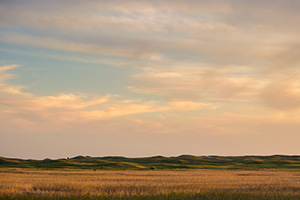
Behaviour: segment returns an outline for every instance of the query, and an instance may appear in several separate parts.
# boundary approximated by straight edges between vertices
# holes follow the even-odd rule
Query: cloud
[[[45,49],[60,50],[54,55],[44,53],[45,57],[86,62],[105,63],[114,66],[129,66],[136,67],[131,74],[128,88],[139,95],[147,94],[162,97],[162,101],[141,100],[137,102],[127,99],[118,98],[113,95],[95,96],[73,93],[63,93],[55,95],[41,96],[24,92],[24,86],[11,85],[5,82],[15,75],[6,72],[13,66],[2,67],[0,81],[1,86],[0,90],[3,95],[2,103],[25,113],[35,109],[36,114],[54,119],[71,120],[100,120],[142,113],[211,109],[216,108],[215,102],[249,103],[282,110],[294,108],[298,108],[298,79],[285,81],[289,75],[299,73],[299,38],[300,30],[297,25],[299,3],[292,1],[275,1],[271,4],[266,1],[188,1],[105,1],[55,1],[50,3],[31,0],[29,2],[17,1],[13,3],[6,1],[1,2],[0,10],[1,26],[6,28],[1,33],[0,41],[8,46],[24,47],[31,46]],[[43,109],[52,115],[40,114]],[[70,57],[63,55],[64,51],[69,52]],[[22,100],[27,106],[21,106]],[[18,29],[23,29],[22,33]]]
[[[141,73],[133,75],[135,79],[129,88],[135,92],[155,94],[159,95],[171,100],[205,101],[214,100],[248,100],[254,97],[258,89],[262,88],[262,84],[259,80],[255,80],[252,76],[256,72],[250,70],[246,67],[239,66],[233,67],[196,66],[192,67],[184,67],[163,68],[147,68]]]
[[[192,1],[193,7],[186,2],[176,1],[169,2],[165,1],[160,2],[134,1],[129,2],[115,1],[108,2],[106,1],[93,1],[79,2],[76,4],[63,1],[58,3],[56,2],[47,3],[35,2],[34,6],[29,7],[21,2],[13,5],[7,4],[3,4],[2,12],[0,16],[6,20],[2,20],[2,26],[19,27],[24,27],[42,30],[47,32],[55,30],[60,33],[68,32],[72,29],[72,36],[77,33],[93,36],[92,32],[99,36],[103,34],[114,36],[121,34],[117,30],[122,31],[121,35],[128,32],[135,35],[141,32],[145,33],[152,32],[167,32],[167,33],[179,31],[185,33],[180,29],[188,30],[205,29],[226,28],[228,25],[214,19],[214,16],[220,13],[226,13],[230,10],[230,6],[223,2],[219,2],[209,3],[204,1],[200,3]],[[198,12],[201,15],[197,16]]]
[[[72,93],[62,93],[57,95],[47,96],[38,96],[32,93],[22,91],[23,86],[16,86],[8,83],[8,79],[12,77],[7,71],[15,68],[17,65],[12,65],[0,67],[1,77],[7,77],[2,79],[1,78],[0,91],[0,105],[2,112],[0,118],[10,124],[16,124],[20,127],[37,127],[50,126],[67,127],[75,124],[88,123],[95,121],[102,121],[117,117],[139,114],[163,111],[169,108],[158,105],[158,103],[153,101],[143,101],[139,100],[123,99],[117,95],[107,95],[103,96],[78,94]]]
[[[114,98],[109,95],[90,99],[86,96],[69,93],[70,94],[60,94],[56,96],[49,96],[39,97],[29,93],[24,93],[28,96],[21,95],[13,91],[1,89],[1,93],[7,95],[1,98],[0,103],[5,107],[3,111],[10,113],[17,113],[18,116],[24,115],[28,116],[28,120],[35,118],[43,119],[51,121],[69,122],[68,121],[74,122],[78,121],[103,120],[115,117],[143,113],[160,111],[165,109],[165,108],[157,106],[155,102],[148,102],[126,103],[119,102],[116,98]],[[15,96],[9,96],[6,94],[12,94]]]
[[[62,93],[55,95],[40,96],[32,93],[23,91],[24,86],[18,85],[13,85],[9,83],[9,78],[13,78],[13,74],[8,78],[9,71],[17,67],[16,65],[0,66],[1,77],[8,77],[1,81],[0,90],[1,123],[6,131],[10,130],[15,131],[20,130],[37,132],[43,129],[56,131],[63,130],[72,130],[78,128],[76,131],[83,131],[85,127],[90,126],[89,130],[93,132],[102,127],[109,132],[124,129],[130,129],[138,126],[141,132],[148,130],[156,130],[161,129],[167,131],[161,121],[162,113],[173,113],[190,111],[209,110],[217,109],[217,106],[210,103],[206,103],[199,101],[183,100],[161,101],[148,101],[136,99],[127,99],[117,95],[108,94],[104,96],[76,93]],[[173,78],[179,76],[176,74],[166,73],[158,75],[160,78],[165,77],[169,77]],[[127,122],[132,125],[126,125]],[[148,114],[148,118],[144,116]]]
[[[21,27],[26,30],[25,34],[9,29],[1,35],[3,43],[33,46],[94,55],[110,56],[135,59],[133,65],[143,66],[147,62],[156,60],[160,61],[166,58],[170,58],[177,61],[181,59],[188,61],[192,59],[222,65],[234,64],[239,65],[249,65],[260,68],[267,66],[296,65],[299,61],[297,51],[300,31],[296,23],[299,15],[296,9],[299,3],[292,1],[273,1],[272,5],[264,1],[254,3],[250,1],[215,1],[211,2],[203,1],[137,1],[95,1],[76,1],[77,3],[65,1],[46,2],[30,1],[25,4],[21,1],[17,3],[2,2],[0,16],[3,27]]]
[[[11,85],[8,78],[1,81],[0,92],[0,122],[2,147],[1,152],[7,155],[30,157],[35,156],[43,158],[47,155],[61,157],[63,151],[65,156],[76,154],[100,155],[121,155],[144,156],[146,151],[151,156],[155,145],[156,153],[167,152],[171,154],[179,154],[183,151],[198,154],[233,154],[238,155],[252,153],[270,153],[278,152],[278,144],[280,144],[282,152],[292,153],[297,151],[297,142],[299,138],[300,120],[299,109],[267,109],[262,105],[253,103],[253,101],[239,102],[235,100],[242,97],[236,94],[232,101],[199,101],[189,96],[185,99],[179,99],[173,98],[168,101],[149,101],[126,98],[116,95],[109,94],[104,96],[78,93],[65,93],[43,96],[23,91],[21,86]],[[175,84],[178,80],[194,80],[199,81],[211,72],[212,78],[221,79],[228,78],[230,82],[241,76],[243,81],[250,79],[256,74],[245,67],[235,67],[223,69],[221,74],[216,73],[210,69],[202,66],[202,69],[188,68],[187,72],[185,68],[146,70],[150,78],[163,80],[164,87],[172,87],[168,83],[171,79]],[[298,79],[295,75],[294,80],[289,80],[281,87],[290,88],[286,94],[297,95],[299,87],[298,83],[293,81]],[[17,66],[10,66],[0,67],[0,77],[4,76]],[[277,85],[271,86],[267,84],[262,87],[275,94]],[[19,88],[16,92],[3,89],[8,87]],[[220,92],[221,88],[216,87],[216,91]],[[52,148],[54,143],[57,148]],[[205,91],[202,87],[199,91]],[[253,146],[257,147],[253,152]],[[290,149],[291,143],[294,148]],[[282,82],[278,78],[278,83]],[[289,95],[284,101],[288,100]]]
[[[78,43],[70,41],[60,40],[52,38],[43,37],[27,35],[17,34],[7,34],[5,33],[1,35],[0,43],[1,42],[13,44],[24,45],[34,46],[52,49],[56,49],[66,51],[70,51],[90,54],[95,55],[113,56],[126,57],[137,57],[150,59],[155,59],[155,53],[148,49],[139,50],[138,46],[135,47],[137,48],[129,49],[126,47],[121,47],[105,46],[100,43],[96,44],[84,43]]]
[[[202,110],[203,108],[208,107],[212,109],[216,109],[219,108],[215,105],[214,105],[207,103],[200,102],[188,101],[172,101],[170,102],[171,110],[182,111],[198,110]]]
[[[282,79],[276,80],[267,85],[260,93],[260,97],[263,103],[269,107],[281,110],[288,110],[295,109],[299,110],[300,106],[300,79],[299,74],[297,74],[291,78],[291,77],[287,79]]]
[[[13,78],[15,76],[12,74],[6,72],[9,70],[14,69],[18,67],[18,65],[8,65],[4,66],[1,66],[0,69],[0,84],[4,82],[9,79]]]

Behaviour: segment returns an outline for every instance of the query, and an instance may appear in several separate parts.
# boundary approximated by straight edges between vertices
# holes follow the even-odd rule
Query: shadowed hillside
[[[10,158],[0,157],[0,167],[15,168],[29,168],[54,169],[59,168],[82,169],[106,169],[111,170],[116,169],[133,169],[137,170],[154,169],[300,169],[300,156],[287,156],[283,155],[263,156],[236,156],[232,157],[226,156],[204,156],[183,155],[176,157],[169,157],[159,156],[139,158],[113,157],[115,156],[103,157],[77,156],[66,160],[65,158],[53,160],[47,158],[43,160],[37,160],[29,159],[29,160]]]

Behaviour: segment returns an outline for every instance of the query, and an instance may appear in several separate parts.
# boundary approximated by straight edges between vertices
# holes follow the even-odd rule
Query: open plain
[[[6,200],[13,199],[116,199],[210,199],[214,200],[229,199],[251,199],[255,200],[264,199],[300,199],[300,171],[292,170],[210,170],[206,169],[196,170],[95,170],[75,170],[73,169],[55,170],[23,169],[3,168],[0,171],[0,199]]]

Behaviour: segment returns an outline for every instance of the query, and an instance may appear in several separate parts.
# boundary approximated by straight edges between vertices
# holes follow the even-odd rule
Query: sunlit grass
[[[1,169],[0,174],[0,199],[105,199],[300,199],[300,171],[277,171],[265,170],[261,171],[199,170],[172,171],[168,170],[162,171],[157,170],[149,171],[106,171],[78,170],[50,171],[27,169]]]

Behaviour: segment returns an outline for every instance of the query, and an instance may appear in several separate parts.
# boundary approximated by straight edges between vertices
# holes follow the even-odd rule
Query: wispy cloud
[[[229,137],[228,142],[240,136],[239,143],[247,145],[242,136],[247,135],[248,139],[253,135],[267,142],[273,134],[284,140],[285,131],[299,139],[300,109],[300,40],[299,15],[300,1],[288,0],[259,1],[255,0],[218,0],[214,1],[194,0],[183,1],[179,0],[127,1],[119,0],[103,1],[89,0],[57,1],[19,0],[11,1],[5,0],[0,2],[0,40],[3,63],[17,63],[24,64],[24,68],[17,65],[7,65],[0,67],[0,126],[7,132],[20,133],[21,129],[28,132],[81,133],[89,132],[102,134],[113,133],[119,136],[128,134],[155,134],[159,136],[172,134],[191,142],[183,133],[199,136],[213,146],[216,134],[221,138]],[[40,84],[33,84],[35,77],[41,77]],[[38,70],[28,72],[29,65]],[[54,84],[64,86],[55,89]],[[91,84],[85,82],[90,79]]]
[[[78,123],[91,123],[94,121],[99,121],[108,120],[113,118],[138,114],[153,113],[168,111],[177,111],[200,110],[206,107],[212,107],[214,106],[206,103],[187,101],[174,101],[163,103],[152,101],[144,101],[133,99],[124,99],[117,95],[108,95],[102,96],[71,93],[65,93],[49,96],[40,96],[27,92],[22,91],[24,86],[13,85],[8,83],[8,79],[14,77],[8,71],[18,66],[15,65],[1,66],[0,69],[1,77],[7,77],[1,81],[0,90],[1,97],[0,102],[2,109],[2,114],[1,118],[7,121],[14,122],[18,121],[18,126],[29,124],[31,124],[31,128],[35,127],[42,127],[44,123],[51,124],[54,126],[71,126]],[[131,122],[133,123],[142,124],[146,120],[138,119]]]
[[[116,117],[130,115],[163,111],[169,109],[168,107],[158,105],[157,102],[149,101],[148,102],[137,100],[127,100],[121,99],[117,95],[95,96],[96,95],[90,96],[82,94],[66,93],[50,96],[40,96],[27,92],[22,91],[23,86],[17,86],[9,84],[7,80],[13,76],[7,72],[7,71],[16,67],[15,65],[11,65],[0,67],[1,77],[5,77],[1,80],[0,91],[1,96],[0,101],[2,112],[1,118],[10,121],[18,120],[20,123],[17,125],[22,126],[21,121],[39,126],[40,126],[40,123],[53,123],[53,125],[60,125],[64,124],[68,125],[85,122],[99,120],[104,120]]]
[[[300,110],[300,74],[298,74],[292,77],[293,78],[290,77],[286,79],[281,79],[274,81],[269,84],[261,91],[260,95],[262,102],[271,107],[282,110],[291,109],[295,109]]]
[[[132,1],[124,3],[120,1],[90,1],[73,3],[63,2],[33,2],[35,6],[27,6],[19,0],[19,4],[13,4],[6,2],[2,3],[1,9],[2,27],[8,27],[12,28],[21,27],[27,28],[29,34],[12,33],[11,31],[1,34],[1,42],[55,49],[65,51],[72,51],[95,55],[121,57],[129,57],[135,59],[145,59],[145,62],[169,57],[174,60],[178,61],[178,55],[186,61],[190,60],[189,54],[196,60],[224,65],[230,64],[249,65],[259,68],[269,66],[295,65],[299,63],[297,51],[299,42],[299,30],[294,23],[299,16],[294,9],[299,4],[291,1],[276,1],[270,6],[264,2],[256,3],[249,1],[238,2],[234,1],[216,1],[212,2],[198,1],[172,1],[172,3],[165,1],[160,2]],[[250,8],[255,11],[255,16],[249,12]],[[141,65],[146,64],[135,61]],[[280,16],[274,14],[280,12]]]
[[[263,86],[263,82],[259,80],[255,80],[255,70],[253,71],[246,67],[241,66],[231,67],[219,67],[207,66],[202,66],[187,67],[163,68],[146,68],[142,73],[134,75],[135,80],[129,88],[134,91],[144,93],[153,93],[171,99],[184,99],[193,101],[206,100],[204,101],[213,100],[242,100],[242,99],[246,100],[253,99],[259,89]]]

